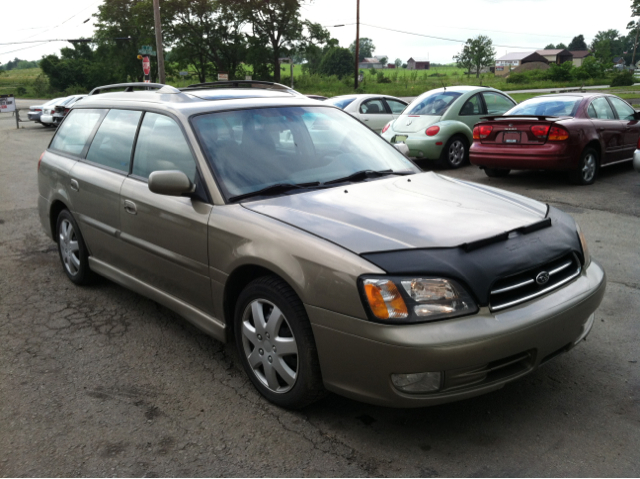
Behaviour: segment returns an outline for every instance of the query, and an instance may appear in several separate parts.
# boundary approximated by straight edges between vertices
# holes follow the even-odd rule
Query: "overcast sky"
[[[509,52],[540,49],[550,43],[569,43],[574,36],[583,34],[588,44],[599,30],[616,29],[626,35],[626,26],[630,19],[630,0],[611,0],[595,3],[578,0],[360,0],[360,37],[371,37],[376,47],[375,54],[387,55],[390,61],[400,58],[405,62],[409,57],[429,59],[433,62],[450,63],[467,38],[481,34],[488,35],[496,46],[498,57]],[[66,39],[92,36],[94,20],[93,15],[104,0],[0,0],[2,21],[0,25],[0,62],[4,63],[16,57],[29,60],[36,60],[47,54],[58,53],[60,48],[71,45],[65,42],[6,44],[12,42],[32,42],[38,40]],[[305,5],[302,10],[303,17],[326,26],[343,47],[354,41],[356,16],[356,0],[315,0],[309,5]],[[418,34],[457,40],[448,41],[380,29],[372,26],[388,28]],[[339,24],[346,24],[341,27],[332,27]]]

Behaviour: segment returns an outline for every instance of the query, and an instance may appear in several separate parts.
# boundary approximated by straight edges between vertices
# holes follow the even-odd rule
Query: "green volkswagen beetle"
[[[516,103],[511,97],[493,88],[472,86],[455,86],[430,90],[417,97],[409,104],[400,117],[388,123],[382,130],[382,137],[392,143],[405,143],[409,149],[409,156],[418,159],[439,160],[448,168],[458,168],[468,161],[469,147],[473,140],[472,129],[481,117],[500,115],[513,107]]]

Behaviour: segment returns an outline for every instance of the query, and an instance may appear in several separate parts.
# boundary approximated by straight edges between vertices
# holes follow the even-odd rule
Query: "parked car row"
[[[176,87],[144,83],[100,87],[72,106],[38,163],[38,207],[43,230],[56,242],[64,274],[76,285],[89,284],[96,273],[165,305],[221,341],[234,340],[242,366],[253,385],[265,398],[283,407],[302,408],[330,391],[384,406],[417,407],[468,398],[501,388],[582,342],[590,332],[606,286],[605,272],[590,256],[584,236],[571,216],[549,205],[508,192],[423,171],[355,117],[385,113],[420,123],[420,132],[392,130],[393,137],[405,136],[403,145],[432,141],[448,144],[452,136],[470,142],[470,124],[446,116],[447,110],[459,117],[487,114],[495,105],[511,103],[509,97],[487,89],[450,89],[419,97],[402,116],[392,97],[342,99],[354,108],[350,116],[329,102],[310,99],[284,86],[267,82],[241,81]],[[442,131],[422,136],[436,125]]]
[[[469,162],[480,167],[490,177],[507,176],[511,170],[551,170],[567,172],[572,183],[582,185],[593,184],[599,168],[634,159],[634,152],[640,144],[640,115],[624,100],[614,95],[599,93],[569,93],[545,95],[529,99],[518,105],[509,95],[489,87],[457,86],[436,89],[423,93],[401,110],[404,101],[398,98],[380,95],[348,95],[331,98],[325,101],[342,109],[362,121],[392,144],[405,144],[410,158],[438,161],[450,168],[457,168]],[[640,156],[633,164],[640,165]]]
[[[75,103],[85,97],[87,95],[70,95],[72,96],[57,98],[52,100],[42,105],[32,106],[29,108],[28,119],[32,121],[37,122],[47,127],[57,127]]]

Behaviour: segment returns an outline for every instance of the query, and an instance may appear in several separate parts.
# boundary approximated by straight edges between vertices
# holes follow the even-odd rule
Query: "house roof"
[[[537,53],[544,56],[551,56],[555,55],[556,56],[562,54],[570,54],[569,50],[563,49],[550,49],[546,50],[539,50],[535,52]]]
[[[515,52],[509,53],[501,57],[496,59],[498,61],[521,60],[535,53],[535,52],[530,51],[528,52]]]
[[[431,61],[427,58],[422,57],[418,58],[416,58],[410,57],[408,61],[407,59],[407,62],[412,61],[412,60],[416,62],[427,62]]]
[[[591,53],[589,50],[581,50],[579,51],[570,51],[570,52],[573,56],[574,59],[578,58],[584,58],[592,54]]]
[[[380,63],[378,59],[374,57],[375,58],[363,58],[365,59],[361,62],[359,63]]]

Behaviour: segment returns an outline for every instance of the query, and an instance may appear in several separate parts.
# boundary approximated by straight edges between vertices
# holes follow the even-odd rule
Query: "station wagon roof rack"
[[[279,83],[253,80],[236,80],[232,81],[223,81],[202,83],[189,85],[188,87],[180,89],[182,90],[197,89],[226,88],[258,88],[265,89],[284,90],[288,91],[292,90],[291,88]]]
[[[100,86],[93,89],[88,95],[93,95],[100,94],[103,90],[107,90],[119,88],[125,88],[124,92],[133,92],[135,88],[150,90],[158,90],[158,93],[180,93],[180,90],[172,86],[163,84],[155,83],[133,82],[128,83],[123,83]]]

